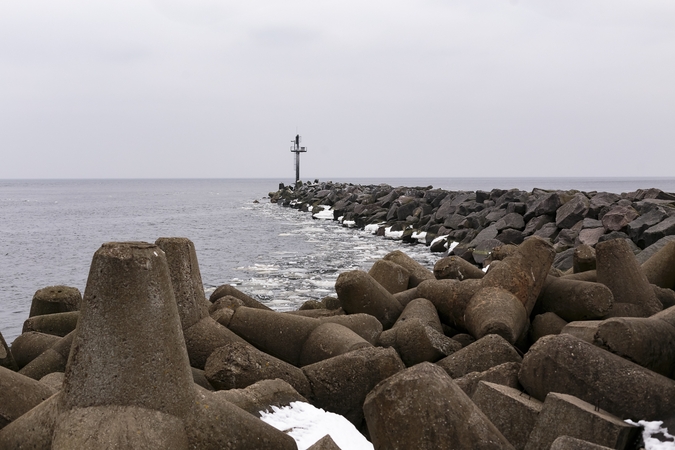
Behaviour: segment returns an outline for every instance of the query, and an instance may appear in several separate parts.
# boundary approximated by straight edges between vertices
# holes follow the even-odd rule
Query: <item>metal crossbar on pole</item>
[[[297,134],[294,140],[291,141],[293,145],[291,146],[290,150],[295,153],[295,169],[296,175],[295,179],[296,185],[300,179],[300,156],[299,156],[301,152],[307,152],[307,147],[301,147],[300,145],[301,139],[301,135]]]

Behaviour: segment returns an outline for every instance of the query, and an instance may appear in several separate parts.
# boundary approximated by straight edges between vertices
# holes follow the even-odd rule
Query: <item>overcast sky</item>
[[[373,0],[363,1],[343,0],[98,0],[0,0],[0,178],[99,178],[292,177],[294,172],[290,142],[298,129],[309,151],[301,156],[302,178],[333,177],[553,176],[675,176],[675,0]]]

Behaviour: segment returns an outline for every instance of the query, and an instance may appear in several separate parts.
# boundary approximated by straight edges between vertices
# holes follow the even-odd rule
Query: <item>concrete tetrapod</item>
[[[518,246],[517,250],[511,255],[505,258],[497,265],[489,270],[481,280],[481,287],[496,287],[504,289],[510,292],[518,298],[525,308],[527,317],[530,315],[541,290],[546,280],[547,275],[555,257],[555,251],[549,242],[535,237],[531,237]]]
[[[654,372],[573,336],[565,333],[558,335],[545,336],[538,340],[524,356],[519,376],[519,380],[528,393],[542,402],[548,393],[553,392],[572,395],[593,405],[598,406],[622,419],[643,420],[661,420],[666,421],[675,419],[675,381]]]
[[[424,361],[434,362],[453,353],[461,348],[461,344],[444,335],[442,326],[436,308],[428,299],[418,298],[407,304],[404,310],[392,328],[383,332],[380,336],[379,345],[386,347],[393,347],[397,350],[406,366],[411,366]]]
[[[208,357],[215,349],[232,342],[244,342],[241,338],[227,328],[223,326],[210,317],[209,312],[210,303],[206,300],[194,244],[188,238],[157,238],[156,245],[164,251],[168,265],[172,286],[183,331],[183,334],[191,365],[203,370]]]
[[[675,306],[647,318],[637,318],[633,317],[613,318],[598,323],[593,343],[598,346],[667,377],[675,378],[675,326],[660,318],[675,317]]]
[[[422,265],[400,250],[396,250],[385,255],[384,260],[394,262],[407,270],[410,274],[409,283],[409,288],[415,287],[425,280],[434,278],[433,272]]]
[[[365,272],[356,270],[340,273],[335,284],[335,288],[342,307],[347,314],[364,313],[372,315],[378,319],[382,324],[384,329],[390,328],[395,322],[403,310],[403,307],[396,298],[383,287],[371,276]]]
[[[367,395],[363,408],[369,431],[375,450],[406,450],[410,449],[431,450],[450,448],[461,450],[514,449],[511,445],[483,413],[442,369],[430,363],[421,363],[398,373],[381,382]]]
[[[293,439],[193,383],[165,254],[155,245],[138,242],[104,244],[94,255],[82,304],[80,320],[66,370],[62,391],[22,416],[0,431],[0,448],[69,449],[85,446],[93,448],[201,448],[205,449],[230,448],[296,449]]]
[[[79,318],[79,311],[71,311],[67,312],[55,313],[30,317],[23,323],[22,333],[34,331],[50,334],[63,337],[75,329]]]
[[[1,332],[0,334],[0,366],[15,371],[19,369],[19,367],[9,346],[7,344]]]
[[[63,338],[58,336],[37,332],[27,332],[21,334],[15,338],[11,345],[11,352],[15,359],[19,369],[26,365]]]
[[[518,298],[508,290],[496,287],[482,287],[472,298],[468,304],[465,313],[465,325],[471,335],[478,339],[490,334],[498,334],[509,342],[513,345],[528,328],[528,316],[524,306]]]
[[[72,344],[76,335],[76,329],[70,333],[53,344],[53,345],[23,367],[19,372],[34,379],[38,380],[50,373],[57,372],[61,372],[65,371]]]
[[[271,310],[272,309],[237,289],[229,284],[225,284],[220,286],[213,292],[209,298],[209,302],[213,303],[222,297],[228,295],[235,297],[242,301],[244,305],[248,307],[267,310]]]
[[[675,241],[671,241],[644,262],[641,266],[642,270],[647,278],[649,282],[663,288],[667,288],[671,289],[675,288]]]
[[[621,303],[637,305],[637,310],[632,313],[644,317],[648,317],[662,310],[662,306],[656,297],[654,291],[625,239],[614,239],[596,244],[597,272],[597,282],[606,285],[611,291],[614,298],[614,306],[612,310],[621,308]],[[610,310],[609,317],[618,317],[627,315],[622,310],[620,314],[613,314]]]
[[[363,403],[368,393],[380,382],[406,368],[395,350],[390,348],[366,347],[351,352],[336,356],[302,368],[310,383],[312,391],[312,403],[317,407],[342,415],[359,428],[363,420]]]
[[[604,318],[612,307],[614,300],[611,290],[605,285],[598,283],[548,276],[538,299],[537,310],[544,312],[552,312],[568,322]]]
[[[77,288],[59,285],[60,286],[50,286],[36,291],[32,300],[29,317],[57,313],[74,311],[78,310],[83,296]]]
[[[435,263],[433,272],[436,280],[447,279],[455,279],[459,281],[466,279],[479,279],[483,278],[485,274],[482,270],[460,257],[456,256],[449,256],[440,259]]]
[[[468,279],[461,281],[447,279],[445,280],[428,280],[421,283],[417,288],[416,296],[427,299],[433,303],[437,310],[441,321],[459,330],[466,330],[465,315],[467,305],[481,286],[481,281],[477,279]]]
[[[301,369],[261,351],[248,344],[235,342],[219,348],[210,355],[205,368],[205,376],[210,384],[218,390],[242,389],[264,380],[280,379],[288,383],[305,397],[311,396],[311,389],[308,381]]]
[[[389,292],[395,294],[404,291],[408,289],[410,275],[407,269],[394,262],[383,260],[377,260],[367,273],[371,276]]]
[[[4,336],[0,332],[0,367],[4,367],[10,370],[19,370],[19,366],[17,365],[16,361],[12,352],[6,342]]]

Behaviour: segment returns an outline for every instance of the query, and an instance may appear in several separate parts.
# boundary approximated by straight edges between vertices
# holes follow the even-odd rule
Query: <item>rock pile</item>
[[[29,328],[8,347],[3,340],[0,353],[0,449],[133,448],[263,448],[296,449],[293,439],[259,419],[260,411],[300,400],[344,416],[369,438],[376,449],[638,449],[640,428],[624,420],[660,420],[675,429],[675,242],[668,243],[641,264],[624,238],[599,242],[590,256],[580,252],[572,274],[564,275],[554,268],[555,245],[534,235],[516,246],[495,250],[486,274],[456,255],[442,259],[433,271],[396,250],[374,264],[372,270],[343,272],[336,281],[337,297],[310,302],[289,314],[273,311],[230,285],[221,286],[206,301],[193,243],[184,238],[161,238],[154,244],[133,242],[104,244],[94,256],[84,296],[62,286],[36,292],[35,312],[44,325]],[[63,314],[76,314],[76,328],[57,326]],[[336,448],[326,438],[314,448]]]
[[[449,191],[427,187],[392,187],[388,185],[360,185],[316,181],[295,186],[281,186],[278,191],[270,193],[271,202],[315,213],[329,206],[335,219],[360,228],[370,225],[380,225],[379,234],[398,232],[405,242],[421,242],[431,245],[431,251],[445,252],[453,241],[459,243],[449,254],[460,256],[474,264],[487,265],[491,251],[504,244],[518,245],[528,236],[538,236],[551,242],[556,252],[554,267],[564,271],[571,269],[573,264],[574,248],[583,245],[593,247],[599,242],[620,237],[629,240],[634,251],[647,248],[668,236],[675,235],[675,194],[664,192],[658,189],[649,189],[620,194],[603,192],[551,191],[536,189],[530,192],[516,189],[483,191]]]

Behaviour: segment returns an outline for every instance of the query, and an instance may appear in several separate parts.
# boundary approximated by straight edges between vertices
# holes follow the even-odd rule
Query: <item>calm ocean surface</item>
[[[195,244],[207,296],[220,284],[231,283],[278,310],[294,309],[307,299],[318,299],[334,293],[334,283],[339,273],[357,268],[368,269],[376,259],[399,247],[430,269],[440,256],[430,254],[424,246],[406,246],[356,230],[344,228],[335,222],[313,220],[309,214],[271,204],[265,197],[277,189],[279,180],[0,180],[0,330],[9,344],[20,333],[35,291],[46,286],[61,284],[77,287],[83,293],[93,253],[105,242],[137,240],[153,242],[159,237],[181,236],[190,238]],[[586,191],[630,192],[640,188],[656,187],[668,192],[675,192],[675,178],[660,179],[572,178],[420,178],[332,180],[364,184],[384,182],[396,186],[432,186],[453,190],[490,190],[494,188],[547,189],[576,189]]]

